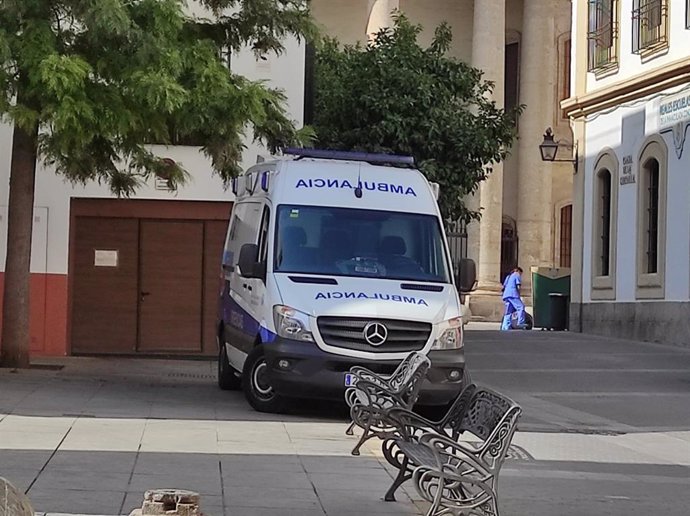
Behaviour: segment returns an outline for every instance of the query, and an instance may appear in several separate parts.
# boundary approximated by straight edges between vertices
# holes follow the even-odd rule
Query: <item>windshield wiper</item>
[[[339,283],[333,278],[324,277],[302,276],[289,276],[289,278],[292,282],[300,284],[315,284],[332,285],[336,285]]]

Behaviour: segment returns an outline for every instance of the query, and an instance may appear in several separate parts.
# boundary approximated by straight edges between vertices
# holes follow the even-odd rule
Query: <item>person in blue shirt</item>
[[[525,306],[520,295],[521,279],[522,269],[517,266],[505,279],[503,283],[503,290],[502,297],[505,307],[505,311],[501,326],[501,330],[511,330],[511,318],[513,313],[517,311],[517,326],[522,329],[525,325]]]

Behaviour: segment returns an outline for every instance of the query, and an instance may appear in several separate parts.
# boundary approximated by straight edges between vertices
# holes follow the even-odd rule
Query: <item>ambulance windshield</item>
[[[345,208],[280,205],[278,209],[274,266],[276,272],[364,277],[401,280],[450,283],[450,276],[442,234],[438,219],[431,215]]]

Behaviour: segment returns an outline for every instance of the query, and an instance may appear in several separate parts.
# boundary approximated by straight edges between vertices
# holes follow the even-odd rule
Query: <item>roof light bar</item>
[[[287,148],[283,149],[283,154],[297,156],[297,159],[304,158],[315,158],[354,161],[364,161],[372,164],[376,163],[381,164],[394,164],[414,166],[414,157],[410,156],[397,155],[378,153],[355,152],[317,149],[297,148]]]

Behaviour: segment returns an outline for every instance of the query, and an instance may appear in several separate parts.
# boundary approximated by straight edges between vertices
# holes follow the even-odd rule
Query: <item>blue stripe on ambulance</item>
[[[262,343],[270,343],[275,340],[276,334],[262,325],[246,310],[230,296],[226,295],[223,310],[226,323],[238,329],[247,335],[253,337],[259,335]]]

